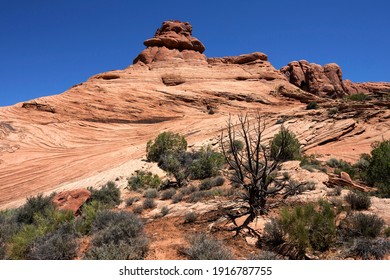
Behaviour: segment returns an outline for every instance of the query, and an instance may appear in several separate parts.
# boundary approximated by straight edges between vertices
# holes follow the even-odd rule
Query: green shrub
[[[84,259],[89,260],[140,260],[144,259],[148,251],[149,247],[149,243],[148,239],[144,238],[138,238],[129,242],[120,241],[118,244],[109,243],[111,244],[105,244],[99,247],[94,246],[89,250],[85,253]]]
[[[158,135],[154,141],[148,141],[146,150],[147,154],[147,159],[150,161],[156,162],[160,161],[160,157],[164,154],[168,152],[178,153],[186,151],[187,147],[187,142],[184,137],[178,134],[171,132],[163,132]]]
[[[167,206],[163,206],[160,211],[162,215],[162,216],[166,216],[169,212],[169,208]]]
[[[26,224],[15,234],[14,234],[10,240],[9,245],[10,247],[9,258],[13,260],[25,260],[27,259],[27,255],[29,252],[35,239],[40,235],[37,231],[35,226],[31,224]]]
[[[176,194],[176,190],[173,188],[171,188],[166,190],[161,193],[160,198],[162,200],[166,200],[170,199]]]
[[[77,245],[75,232],[72,224],[65,223],[54,232],[50,232],[42,236],[36,237],[32,243],[28,253],[27,254],[27,259],[38,260],[69,260],[73,259],[76,255]]]
[[[340,196],[341,194],[342,188],[338,187],[336,187],[332,189],[327,192],[327,196]]]
[[[144,209],[143,205],[138,205],[134,207],[133,208],[133,213],[137,214],[141,214],[142,213]]]
[[[284,236],[285,234],[280,220],[276,219],[271,219],[271,221],[266,223],[264,229],[264,233],[263,238],[265,242],[270,244],[275,247],[285,242]]]
[[[350,204],[352,210],[367,210],[371,205],[371,198],[367,195],[360,192],[349,192],[345,197],[345,201]]]
[[[369,164],[367,170],[367,182],[372,185],[378,187],[380,194],[386,197],[390,197],[390,140],[386,140],[388,141],[383,141],[379,143],[374,144],[373,148],[371,152],[371,156],[369,160]]]
[[[241,151],[244,147],[244,142],[240,140],[236,140],[238,139],[234,140],[233,139],[232,145],[232,149],[235,151]],[[232,153],[233,151],[231,150],[228,152]]]
[[[191,203],[195,203],[200,201],[206,198],[211,196],[211,194],[207,191],[197,191],[192,193],[191,193],[188,198],[188,202]]]
[[[368,95],[362,92],[361,93],[348,95],[346,97],[347,100],[354,101],[366,101],[371,99]]]
[[[390,226],[388,226],[384,231],[384,233],[386,237],[390,237]]]
[[[326,168],[325,168],[321,166],[321,162],[316,159],[314,155],[309,155],[311,156],[304,155],[301,160],[300,165],[300,167],[309,171],[312,172],[315,170],[319,170],[325,172],[326,174]]]
[[[172,195],[172,203],[174,203],[174,204],[179,202],[182,201],[183,197],[184,196],[180,193],[176,193],[173,197]]]
[[[88,190],[91,192],[90,201],[97,201],[104,205],[106,205],[110,207],[118,205],[121,201],[120,196],[120,190],[115,183],[116,182],[109,181],[99,189],[95,189],[92,187],[88,187]]]
[[[370,260],[374,259],[378,260],[383,259],[384,256],[390,252],[390,242],[388,239],[382,238],[371,239],[371,238],[364,237],[362,238],[358,238],[354,239],[353,243],[348,252],[353,255],[361,258],[365,260]]]
[[[150,172],[146,172],[142,170],[138,170],[129,178],[128,179],[128,184],[127,188],[131,190],[135,191],[139,189],[152,188],[157,188],[162,184],[161,180],[158,175],[154,174]]]
[[[327,111],[328,117],[332,117],[339,112],[339,109],[336,107],[331,107],[333,108],[329,108]]]
[[[357,172],[356,168],[355,168],[349,163],[341,159],[340,160],[333,158],[332,158],[327,161],[327,165],[331,167],[335,168],[335,174],[340,173],[340,171],[341,171],[345,172],[349,174],[351,178],[354,178]],[[338,169],[339,171],[337,171]]]
[[[147,189],[146,191],[145,189],[143,196],[146,198],[154,198],[158,197],[158,191],[155,189]]]
[[[190,237],[189,242],[192,245],[184,251],[190,260],[227,260],[232,259],[232,255],[230,251],[223,245],[223,243],[211,237],[209,237],[205,234],[201,233]]]
[[[169,152],[164,154],[160,158],[159,167],[175,178],[176,182],[179,187],[186,185],[188,178],[190,174],[190,170],[189,167],[192,161],[191,154],[186,152],[176,153]]]
[[[124,211],[120,211],[104,210],[98,212],[92,227],[93,237],[92,242],[94,246],[101,246],[105,244],[119,244],[120,241],[130,242],[133,239],[143,235],[143,224],[141,220],[134,214],[130,212]]]
[[[84,204],[82,208],[82,212],[81,216],[77,217],[75,221],[75,227],[77,232],[83,235],[87,234],[91,231],[93,222],[94,222],[96,216],[98,211],[103,209],[104,208],[100,202],[98,201],[91,201],[90,203]]]
[[[317,102],[311,102],[307,104],[306,109],[306,110],[310,110],[317,109],[319,108],[319,104],[318,106]]]
[[[34,216],[37,214],[43,214],[46,210],[50,208],[54,208],[52,201],[54,194],[50,196],[43,196],[43,194],[38,194],[37,196],[33,197],[29,197],[24,205],[17,210],[16,217],[18,223],[31,224],[34,222]]]
[[[126,200],[126,206],[128,207],[132,205],[134,205],[132,204],[140,200],[140,198],[138,197],[131,197],[127,199]]]
[[[198,151],[193,154],[194,159],[190,166],[190,179],[203,179],[211,177],[217,176],[220,170],[223,166],[225,162],[224,156],[220,153],[213,151],[210,145],[202,148]]]
[[[196,213],[191,211],[192,212],[187,212],[185,215],[184,219],[185,223],[192,223],[196,221],[197,217]]]
[[[275,160],[287,161],[288,160],[297,160],[301,158],[300,145],[299,141],[297,139],[294,134],[287,129],[282,126],[280,130],[273,138],[270,143],[271,151],[271,158]]]
[[[199,190],[196,186],[192,185],[188,185],[190,186],[182,187],[180,190],[181,194],[185,196],[186,195],[188,195],[195,192],[199,191]]]
[[[341,231],[345,237],[369,237],[373,238],[378,237],[384,225],[384,220],[374,214],[356,213],[344,219],[342,224],[340,225]]]
[[[5,210],[7,211],[0,211],[0,260],[6,259],[7,257],[7,243],[9,242],[13,235],[17,233],[20,229],[20,224],[16,223],[16,218],[15,211],[11,211]]]
[[[336,233],[335,215],[329,203],[321,200],[317,205],[309,204],[302,206],[297,206],[291,210],[284,208],[282,211],[280,219],[282,230],[286,235],[287,240],[293,243],[296,247],[299,253],[303,256],[307,249],[311,249],[321,251],[327,250],[334,241]]]
[[[143,205],[142,203],[144,209],[154,209],[156,207],[156,203],[153,198],[147,198],[143,201]]]

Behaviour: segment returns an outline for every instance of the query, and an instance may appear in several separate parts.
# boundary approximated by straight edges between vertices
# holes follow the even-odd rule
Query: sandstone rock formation
[[[163,22],[162,26],[157,30],[153,38],[147,39],[143,44],[148,48],[143,51],[135,58],[134,63],[141,62],[147,64],[158,61],[177,60],[192,61],[190,60],[201,61],[206,61],[206,57],[202,54],[205,50],[204,45],[196,38],[192,36],[192,26],[187,22],[183,22],[171,20]]]
[[[346,95],[360,93],[360,92],[369,93],[375,93],[379,92],[390,93],[390,83],[354,83],[349,80],[343,80],[342,75],[342,70],[337,64],[333,63],[327,64],[323,66],[303,60],[290,62],[288,65],[281,68],[280,72],[284,74],[289,81],[301,89],[319,96],[333,98],[342,97]]]
[[[71,211],[75,214],[77,214],[84,203],[89,199],[91,195],[90,191],[89,191],[85,189],[76,189],[74,190],[64,191],[58,194],[53,198],[53,202],[59,210],[67,210]]]

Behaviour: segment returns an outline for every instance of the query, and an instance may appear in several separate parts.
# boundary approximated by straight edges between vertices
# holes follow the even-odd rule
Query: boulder
[[[64,210],[68,210],[72,211],[75,215],[79,214],[80,210],[80,209],[85,202],[90,198],[91,194],[87,189],[76,189],[74,190],[64,191],[56,195],[53,199],[53,203],[56,205],[57,209]]]

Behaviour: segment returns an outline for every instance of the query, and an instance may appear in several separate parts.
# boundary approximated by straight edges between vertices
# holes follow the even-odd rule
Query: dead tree
[[[248,225],[258,216],[263,215],[267,212],[267,198],[280,193],[289,185],[288,178],[276,176],[277,171],[282,161],[279,155],[282,155],[289,144],[286,136],[282,137],[277,153],[271,157],[271,151],[269,143],[264,142],[265,123],[259,113],[254,116],[251,124],[248,114],[238,116],[238,123],[233,123],[230,116],[225,130],[221,135],[221,149],[227,163],[233,172],[231,181],[242,188],[243,192],[243,203],[240,205],[241,213],[227,214],[236,227],[231,230],[236,231],[236,237],[243,229],[247,229],[249,232],[258,236],[258,233]],[[247,216],[242,225],[237,225],[236,218]],[[243,145],[242,149],[237,148],[237,141],[242,141]]]

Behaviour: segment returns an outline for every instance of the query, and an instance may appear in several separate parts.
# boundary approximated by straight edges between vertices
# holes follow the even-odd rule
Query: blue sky
[[[188,21],[193,25],[193,35],[202,41],[206,47],[205,54],[209,57],[236,55],[257,51],[266,53],[271,63],[278,69],[291,61],[303,59],[320,64],[335,62],[342,67],[344,78],[357,82],[362,81],[390,81],[390,2],[386,0],[356,1],[331,0],[323,1],[279,0],[203,1],[182,1],[78,0],[0,0],[0,107],[42,96],[57,94],[65,91],[73,85],[84,81],[94,74],[127,67],[143,48],[143,41],[151,37],[164,20],[173,19]]]

